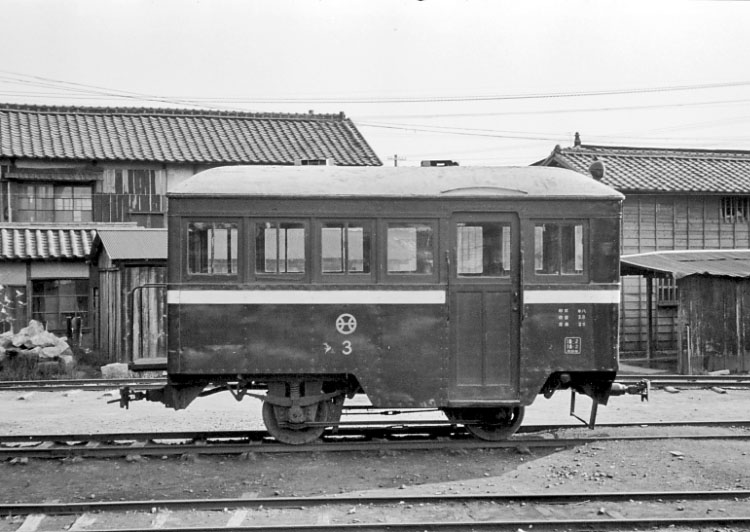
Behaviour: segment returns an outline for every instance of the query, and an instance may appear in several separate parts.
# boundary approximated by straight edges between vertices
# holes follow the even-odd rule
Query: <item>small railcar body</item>
[[[169,193],[168,332],[168,387],[157,397],[171,407],[183,408],[209,383],[261,384],[267,387],[263,416],[273,434],[290,443],[304,443],[338,420],[345,395],[364,391],[375,407],[436,407],[485,438],[505,437],[517,428],[524,408],[539,394],[570,387],[606,403],[617,369],[621,194],[590,178],[571,171],[544,167],[250,167],[220,167],[197,174]]]

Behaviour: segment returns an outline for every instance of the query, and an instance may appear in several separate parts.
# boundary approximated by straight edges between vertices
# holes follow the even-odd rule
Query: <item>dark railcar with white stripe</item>
[[[272,436],[289,443],[307,443],[339,421],[345,397],[364,392],[376,408],[437,408],[481,438],[508,438],[521,424],[524,409],[541,393],[550,396],[556,389],[572,389],[605,404],[610,395],[624,390],[613,386],[617,368],[621,194],[573,171],[542,167],[250,167],[221,167],[203,172],[184,182],[169,194],[168,330],[168,387],[148,393],[148,397],[182,409],[210,385],[224,386],[240,397],[264,386],[264,420]]]

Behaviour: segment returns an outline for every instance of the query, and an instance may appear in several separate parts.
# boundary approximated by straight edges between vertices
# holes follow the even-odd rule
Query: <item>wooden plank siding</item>
[[[651,194],[628,193],[624,202],[621,242],[623,255],[657,251],[695,249],[733,249],[750,247],[750,229],[747,219],[739,222],[725,221],[721,215],[721,195]],[[620,345],[624,358],[634,353],[644,353],[647,347],[647,310],[646,279],[634,276],[627,276],[622,278],[622,301]],[[651,350],[677,350],[678,317],[676,305],[661,306],[655,300],[653,310],[654,314],[656,341]]]
[[[101,181],[97,182],[94,194],[92,198],[93,220],[99,222],[135,222],[148,227],[164,227],[164,215],[167,210],[167,173],[165,169],[143,168],[133,168],[129,169],[115,168],[107,168],[103,171]]]
[[[166,279],[166,266],[139,266],[125,268],[124,275],[127,279],[128,293],[136,287],[143,287],[133,293],[133,303],[132,322],[128,330],[132,333],[125,335],[127,353],[132,353],[132,362],[143,358],[166,357],[166,293],[164,288],[144,285],[164,284]],[[131,320],[131,314],[127,314],[127,321]]]
[[[697,374],[722,369],[743,373],[750,370],[750,292],[750,280],[700,276],[691,276],[680,280],[678,284],[680,288],[680,309],[679,324],[684,331],[683,342],[685,346],[680,357],[680,370],[684,373]],[[689,335],[686,325],[690,324]]]
[[[159,288],[147,288],[134,292],[134,309],[130,309],[129,295],[134,288],[147,284],[163,284],[166,278],[166,269],[165,265],[140,264],[124,261],[111,261],[104,251],[98,260],[99,316],[97,322],[97,340],[102,359],[108,363],[115,362],[130,362],[143,358],[166,357],[166,320],[165,291]]]

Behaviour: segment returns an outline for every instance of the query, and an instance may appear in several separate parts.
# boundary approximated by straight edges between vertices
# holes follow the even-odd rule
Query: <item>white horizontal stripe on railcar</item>
[[[446,304],[446,292],[442,290],[280,290],[169,290],[167,300],[169,304]]]
[[[585,304],[589,303],[594,304],[620,304],[620,289],[614,289],[612,290],[529,290],[524,292],[523,298],[524,304]]]

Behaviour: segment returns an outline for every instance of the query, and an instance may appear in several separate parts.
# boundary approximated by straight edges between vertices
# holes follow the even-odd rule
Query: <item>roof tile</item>
[[[601,182],[623,192],[708,192],[733,194],[750,193],[750,151],[668,149],[580,145],[568,148],[556,148],[549,158],[537,164],[548,166],[553,165],[571,169],[589,175],[589,167],[596,160],[603,161],[606,169]]]
[[[53,227],[5,226],[0,228],[0,260],[85,259],[91,252],[91,246],[96,233],[95,229],[88,227]]]
[[[330,158],[338,165],[366,166],[383,164],[350,120],[342,115],[308,114],[267,114],[180,109],[58,107],[0,104],[0,157],[45,158],[76,160],[122,160],[147,162],[265,164],[292,164],[296,158],[313,159]]]

